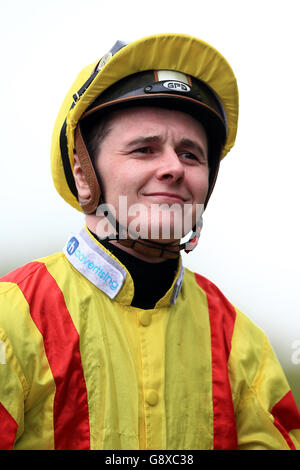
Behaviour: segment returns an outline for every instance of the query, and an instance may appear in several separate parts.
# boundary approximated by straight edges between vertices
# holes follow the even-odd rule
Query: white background
[[[81,68],[103,56],[119,38],[129,42],[149,34],[167,32],[187,33],[203,39],[218,49],[230,63],[238,79],[240,98],[240,119],[236,145],[223,161],[215,190],[205,213],[200,245],[195,252],[185,257],[185,264],[215,282],[230,300],[265,330],[277,353],[300,403],[300,366],[292,357],[300,358],[293,347],[300,340],[299,195],[300,154],[299,145],[300,82],[299,49],[300,44],[298,0],[254,0],[247,2],[236,0],[201,0],[135,1],[54,0],[47,2],[36,0],[12,1],[2,2],[0,19],[1,59],[1,171],[0,196],[1,220],[0,243],[0,275],[34,258],[46,255],[61,249],[69,232],[81,227],[83,220],[82,215],[67,205],[55,192],[50,173],[50,146],[53,124],[64,96]]]

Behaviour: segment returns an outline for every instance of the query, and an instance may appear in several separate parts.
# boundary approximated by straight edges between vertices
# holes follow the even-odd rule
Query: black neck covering
[[[129,272],[134,282],[134,296],[131,304],[132,306],[144,309],[152,309],[160,298],[164,295],[171,286],[175,277],[178,265],[178,259],[169,259],[159,263],[152,263],[141,260],[123,250],[106,240],[99,239],[92,231],[91,234],[125,266]]]

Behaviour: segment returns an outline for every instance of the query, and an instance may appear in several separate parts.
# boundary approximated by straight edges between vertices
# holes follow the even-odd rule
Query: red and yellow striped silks
[[[146,311],[130,306],[133,295],[133,283],[128,272],[124,286],[113,301],[73,268],[62,252],[29,264],[5,276],[0,284],[0,339],[5,345],[5,363],[0,364],[0,449],[288,449],[300,449],[300,414],[280,366],[263,332],[227,300],[214,284],[203,277],[186,270],[176,305],[170,303],[174,284],[153,310]]]

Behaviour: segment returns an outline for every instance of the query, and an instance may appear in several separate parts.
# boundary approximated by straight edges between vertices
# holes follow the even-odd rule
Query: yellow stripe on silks
[[[178,449],[184,441],[188,448],[200,448],[211,449],[213,445],[213,415],[211,397],[210,337],[206,334],[209,327],[205,294],[199,293],[203,298],[203,304],[199,312],[199,301],[195,299],[195,305],[191,304],[188,313],[180,301],[171,307],[161,306],[147,311],[124,304],[125,297],[119,293],[115,300],[110,299],[73,268],[62,255],[47,260],[47,268],[64,294],[66,304],[80,337],[80,349],[88,396],[91,433],[91,449],[162,449],[167,448]],[[188,271],[180,295],[192,296],[194,274]],[[143,318],[146,311],[149,318]]]
[[[0,283],[0,299],[1,309],[0,313],[1,337],[6,343],[6,365],[0,365],[1,394],[0,400],[17,423],[18,427],[15,449],[33,450],[39,448],[48,449],[54,449],[53,418],[53,403],[55,391],[55,386],[52,374],[45,354],[42,336],[31,318],[28,304],[17,284],[7,283]],[[42,447],[35,447],[30,439],[33,435],[35,445],[40,442]],[[27,433],[22,434],[25,426]],[[26,363],[26,368],[22,367]]]

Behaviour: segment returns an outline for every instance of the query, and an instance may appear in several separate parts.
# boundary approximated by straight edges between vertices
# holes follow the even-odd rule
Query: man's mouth
[[[155,192],[151,193],[147,193],[143,196],[150,197],[155,199],[157,198],[158,200],[167,202],[168,201],[170,202],[182,204],[188,201],[188,199],[176,193],[168,192]]]

